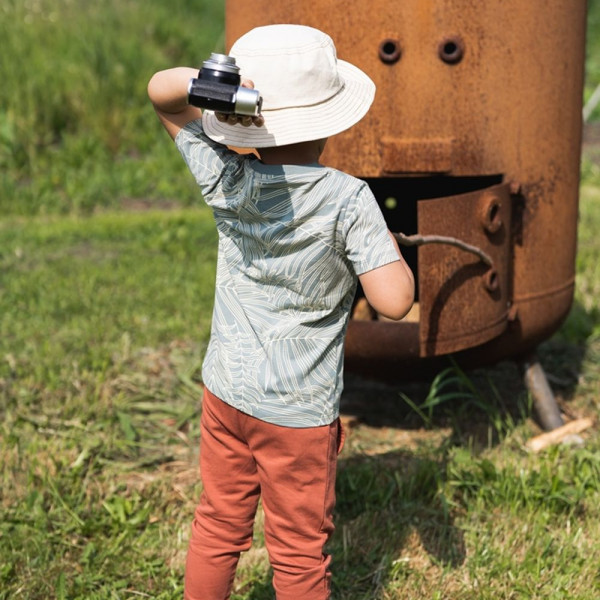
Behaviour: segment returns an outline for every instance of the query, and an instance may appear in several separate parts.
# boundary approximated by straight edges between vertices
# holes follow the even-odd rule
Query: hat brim
[[[337,60],[338,73],[344,85],[336,95],[326,101],[314,105],[285,108],[274,110],[263,108],[264,125],[256,126],[232,125],[218,121],[213,111],[204,111],[202,120],[205,133],[214,141],[225,145],[242,148],[261,148],[279,146],[326,138],[341,132],[351,127],[363,118],[372,104],[375,93],[375,84],[364,72],[348,62]]]

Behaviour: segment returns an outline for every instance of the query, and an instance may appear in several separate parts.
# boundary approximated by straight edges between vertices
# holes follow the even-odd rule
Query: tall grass
[[[195,464],[199,402],[198,373],[210,322],[215,264],[215,233],[211,215],[207,211],[188,209],[184,211],[97,214],[92,217],[6,219],[0,223],[0,264],[2,275],[0,305],[0,598],[86,598],[128,598],[130,589],[157,598],[176,598],[182,580],[168,564],[168,550],[180,551],[181,521],[189,521],[189,504],[198,480]]]
[[[588,19],[586,51],[586,80],[584,92],[584,101],[587,101],[600,84],[600,37],[597,32],[600,31],[600,2],[597,0],[588,0]],[[596,120],[600,119],[600,104],[598,104],[590,116],[590,120]]]
[[[0,58],[0,212],[18,214],[88,211],[97,206],[118,206],[123,198],[168,199],[190,204],[195,195],[188,178],[182,176],[183,168],[159,129],[146,95],[146,82],[157,69],[177,64],[196,65],[211,51],[223,48],[223,3],[210,0],[164,2],[157,0],[99,0],[90,4],[70,0],[7,0],[0,8],[0,36],[3,48]],[[154,177],[159,164],[163,177]]]

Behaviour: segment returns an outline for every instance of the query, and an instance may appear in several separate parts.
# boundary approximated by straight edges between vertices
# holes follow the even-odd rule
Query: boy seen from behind
[[[204,395],[202,408],[200,462],[203,491],[193,522],[185,575],[185,600],[224,600],[229,598],[240,553],[250,548],[256,509],[261,497],[265,516],[265,537],[277,600],[324,600],[330,597],[330,558],[323,549],[332,533],[336,466],[342,438],[338,403],[343,385],[344,339],[358,279],[372,308],[386,317],[400,320],[413,304],[414,280],[368,186],[363,181],[319,163],[327,138],[351,127],[365,115],[374,99],[375,85],[363,71],[337,58],[332,38],[313,28],[296,25],[272,25],[254,29],[240,38],[231,49],[248,87],[256,87],[264,99],[260,117],[225,116],[201,110],[188,103],[188,82],[197,76],[197,69],[181,67],[155,73],[147,89],[158,116],[188,165],[214,215],[219,238],[215,300],[210,341],[203,364]],[[228,148],[253,148],[257,154],[240,154]]]

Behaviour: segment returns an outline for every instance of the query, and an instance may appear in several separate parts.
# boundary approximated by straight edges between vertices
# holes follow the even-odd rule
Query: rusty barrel
[[[482,3],[469,0],[360,0],[253,0],[226,0],[226,47],[254,26],[277,23],[307,24],[327,32],[334,40],[340,57],[357,65],[377,83],[377,95],[372,109],[359,125],[329,140],[323,162],[368,181],[392,231],[411,236],[450,238],[477,249],[491,261],[487,264],[475,253],[445,242],[408,247],[404,252],[416,276],[417,298],[414,311],[400,323],[381,320],[359,297],[347,334],[346,366],[353,371],[383,377],[404,377],[436,369],[450,353],[467,368],[526,355],[558,329],[571,307],[574,289],[586,8],[585,0],[490,0]]]

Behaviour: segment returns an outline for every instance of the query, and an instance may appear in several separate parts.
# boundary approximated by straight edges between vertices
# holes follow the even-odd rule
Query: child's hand
[[[228,114],[216,112],[215,115],[220,122],[226,122],[231,125],[239,123],[245,126],[249,126],[253,124],[258,127],[262,126],[264,123],[264,118],[260,115],[256,116],[242,115]],[[241,86],[251,89],[254,89],[254,83],[248,79],[241,79]]]

